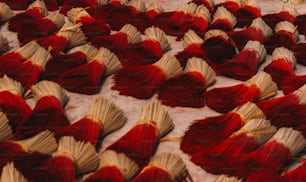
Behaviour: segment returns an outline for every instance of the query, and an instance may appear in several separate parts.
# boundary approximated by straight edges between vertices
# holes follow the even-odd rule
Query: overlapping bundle
[[[234,30],[234,26],[236,25],[237,21],[235,16],[225,8],[221,6],[218,8],[213,16],[212,22],[211,23],[209,27],[209,29],[216,29],[221,30],[225,32],[230,32]]]
[[[234,15],[237,19],[237,27],[242,27],[249,26],[253,20],[257,18],[262,16],[261,13],[260,9],[257,4],[258,3],[254,0],[244,0],[242,3],[242,4],[241,8],[237,10],[234,14]]]

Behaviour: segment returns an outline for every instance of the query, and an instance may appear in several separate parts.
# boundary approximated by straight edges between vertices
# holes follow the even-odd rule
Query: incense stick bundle
[[[278,47],[284,47],[290,50],[293,50],[296,46],[299,39],[299,32],[298,32],[296,27],[291,23],[287,21],[284,21],[277,23],[274,29],[275,33],[268,38],[265,42],[264,44],[266,48],[268,53],[271,54],[274,49]]]
[[[210,173],[217,174],[227,174],[231,176],[238,176],[238,172],[239,162],[242,157],[254,151],[261,145],[267,141],[276,131],[276,127],[272,126],[268,120],[262,119],[253,119],[247,123],[239,130],[233,133],[232,135],[225,139],[218,145],[208,152],[199,152],[192,156],[191,160],[195,163],[199,165],[206,171]]]
[[[139,168],[135,162],[127,157],[124,153],[118,153],[114,151],[110,150],[106,150],[100,154],[100,164],[97,170],[92,174],[87,177],[84,181],[85,182],[106,181],[114,181],[119,182],[130,181],[133,177],[137,173]]]
[[[93,8],[97,8],[108,3],[107,2],[106,0],[56,0],[59,1],[63,1],[61,2],[56,2],[60,5],[62,5],[62,6],[59,12],[62,14],[66,15],[69,10],[73,8],[85,8],[89,7],[95,9]]]
[[[185,67],[189,58],[196,57],[201,58],[209,63],[210,66],[212,66],[206,55],[206,52],[201,49],[201,46],[204,41],[203,40],[203,39],[198,36],[193,30],[188,30],[190,31],[186,32],[182,40],[182,44],[184,48],[183,50],[179,52],[175,55],[178,60],[179,60],[182,67]]]
[[[15,141],[7,140],[0,143],[0,172],[1,172],[4,166],[9,162],[13,162],[17,169],[21,172],[27,177],[31,176],[31,170],[39,164],[42,160],[47,158],[47,154],[49,154],[55,151],[57,147],[57,144],[55,139],[50,131],[46,131],[39,133],[33,137],[22,140]],[[32,160],[28,160],[25,158],[23,162],[23,156],[28,158],[32,158]]]
[[[14,77],[16,73],[16,67],[17,67],[25,61],[34,55],[35,51],[39,48],[39,45],[34,41],[32,41],[30,42],[16,50],[11,52],[9,52],[0,56],[0,75],[1,77],[6,74],[7,75],[11,77]]]
[[[304,128],[305,123],[304,122],[306,119],[305,113],[306,105],[306,97],[305,93],[306,89],[306,84],[294,92],[284,96],[257,103],[258,107],[260,107],[265,114],[267,119],[271,120],[271,123],[277,127],[291,127],[299,131],[306,136],[306,132]]]
[[[205,33],[211,21],[211,19],[209,11],[204,5],[201,5],[197,7],[194,14],[191,19],[189,19],[183,23],[178,36],[176,40],[181,40],[181,39],[187,31],[192,30],[196,32],[199,36],[204,36]]]
[[[254,0],[244,0],[242,3],[242,7],[235,12],[234,15],[237,19],[237,23],[236,26],[238,27],[242,27],[249,26],[253,20],[257,18],[262,16],[261,13],[260,9],[258,6],[257,2]]]
[[[16,132],[14,136],[17,139],[23,139],[34,135],[41,131],[47,130],[54,131],[59,128],[70,124],[65,114],[64,108],[69,99],[69,98],[66,94],[65,90],[55,83],[50,81],[41,81],[31,87],[30,93],[31,93],[36,101],[36,104],[30,117],[18,127]]]
[[[216,65],[223,63],[230,59],[234,57],[238,51],[236,46],[233,41],[224,31],[220,30],[210,30],[205,33],[204,42],[201,46],[201,49],[206,52],[208,58]],[[222,54],[219,53],[222,52]]]
[[[23,97],[23,94],[24,90],[21,84],[18,82],[10,78],[5,75],[4,77],[0,78],[0,108],[3,113],[4,116],[0,117],[4,120],[1,121],[5,121],[5,117],[7,117],[9,126],[12,131],[10,132],[14,133],[15,132],[17,127],[27,119],[30,115],[32,111],[32,110],[27,104]]]
[[[8,51],[9,49],[9,44],[8,40],[4,37],[3,36],[0,32],[0,52],[1,54]]]
[[[23,27],[32,22],[36,21],[48,15],[48,10],[45,4],[42,0],[35,0],[34,2],[29,5],[26,11],[18,14],[10,19],[9,22],[8,29],[11,31],[17,32],[21,32]]]
[[[278,88],[282,88],[284,78],[288,76],[293,76],[295,75],[294,70],[296,66],[296,59],[292,51],[283,47],[279,47],[274,50],[272,54],[272,62],[265,67],[264,70],[266,72],[271,75],[273,81],[277,84]]]
[[[15,181],[22,182],[28,182],[28,180],[15,168],[13,163],[7,163],[3,168],[0,178],[0,182],[17,182]]]
[[[256,119],[263,118],[264,116],[263,112],[254,104],[249,102],[245,104],[236,108],[230,112],[223,115],[205,118],[200,120],[196,120],[189,128],[185,133],[180,146],[181,150],[190,155],[193,155],[199,152],[205,153],[203,152],[206,151],[208,152],[213,148],[223,141],[223,140],[229,136],[235,131],[239,129],[251,120]]]
[[[80,28],[81,24],[77,24],[73,25],[69,22],[66,22],[63,26],[58,32],[53,35],[45,37],[40,38],[36,39],[39,44],[52,52],[52,54],[58,54],[68,48],[72,48],[86,43],[87,39],[87,38]]]
[[[202,59],[193,57],[189,59],[185,68],[184,73],[172,78],[168,80],[159,88],[158,95],[158,99],[165,105],[174,107],[178,106],[185,107],[201,107],[205,106],[205,96],[206,88],[212,84],[215,80],[216,74],[210,66]]]
[[[280,179],[282,179],[280,180],[284,182],[287,181],[302,181],[306,179],[306,172],[305,174],[306,168],[306,160],[304,159],[299,162],[299,166],[289,171],[287,171],[281,175]]]
[[[109,35],[110,33],[110,27],[104,22],[100,20],[95,19],[83,8],[73,8],[67,12],[67,16],[70,21],[75,24],[81,23],[82,24],[81,28],[82,30],[85,34],[89,41],[96,36],[105,35]]]
[[[240,176],[248,176],[249,174],[258,170],[269,169],[273,171],[279,172],[282,167],[293,157],[299,152],[306,146],[306,141],[302,134],[298,131],[294,130],[291,128],[284,128],[279,129],[266,143],[254,151],[246,155],[241,158]]]
[[[150,65],[130,67],[125,67],[120,69],[114,76],[114,84],[111,88],[120,92],[118,94],[130,96],[140,99],[146,99],[150,98],[159,87],[168,79],[182,73],[182,69],[178,61],[174,56],[168,55],[164,55],[160,60],[155,63]]]
[[[118,70],[122,66],[116,55],[112,52],[105,48],[100,48],[94,58],[87,63],[74,68],[68,70],[62,73],[58,78],[58,82],[61,86],[70,91],[85,94],[93,94],[98,93],[101,87],[101,81],[102,83],[103,76],[107,76],[112,74]]]
[[[233,29],[237,22],[236,17],[229,11],[225,8],[221,6],[222,7],[218,7],[218,8],[213,16],[212,22],[211,23],[209,27],[210,30],[216,29],[221,30],[225,32],[230,32],[234,30],[235,29]]]
[[[241,8],[242,4],[241,0],[225,0],[225,1],[220,3],[216,5],[216,9],[217,8],[221,6],[225,8],[232,13],[234,13],[239,9]]]
[[[188,175],[188,171],[184,162],[180,157],[174,154],[170,153],[160,153],[152,158],[147,166],[143,168],[141,172],[131,181],[136,182],[152,182],[159,181],[170,182],[174,182],[185,181]]]
[[[233,176],[232,177],[225,175],[219,175],[215,180],[214,182],[242,182],[242,179],[238,179],[237,177]]]
[[[148,164],[149,160],[154,154],[159,143],[160,138],[167,134],[167,133],[173,129],[173,125],[172,120],[167,112],[162,105],[158,101],[154,101],[143,108],[140,116],[135,126],[117,141],[107,148],[109,150],[113,150],[119,153],[123,153],[137,164],[141,168]]]
[[[99,164],[99,158],[96,152],[94,147],[89,143],[83,142],[76,142],[72,136],[66,136],[61,138],[59,142],[59,146],[57,150],[52,157],[42,162],[39,168],[32,173],[34,173],[33,177],[34,181],[47,181],[70,182],[76,182],[75,178],[77,175],[81,175],[95,170]]]
[[[225,87],[221,88],[216,88],[209,90],[206,94],[207,105],[211,108],[218,112],[224,113],[228,112],[236,107],[241,105],[247,102],[257,102],[271,97],[275,95],[277,90],[277,86],[272,80],[270,75],[262,71],[260,71],[255,75],[248,80],[242,83],[232,86]]]
[[[264,62],[266,57],[266,52],[267,54],[265,47],[259,41],[255,41],[249,40],[251,41],[248,41],[244,48],[233,58],[229,60],[217,67],[217,72],[222,75],[225,75],[232,78],[243,81],[249,79],[256,74],[259,66],[261,62]]]
[[[267,14],[262,17],[265,22],[272,28],[274,28],[276,24],[282,21],[287,21],[292,23],[293,24],[295,23],[295,19],[299,14],[296,9],[294,5],[290,4],[283,4],[282,10],[280,12],[272,14]]]
[[[101,136],[104,136],[122,127],[126,120],[123,111],[110,101],[102,97],[94,97],[92,104],[87,112],[83,118],[77,121],[72,124],[62,128],[59,128],[55,133],[56,138],[60,138],[63,136],[72,136],[78,141],[82,141],[91,143],[95,147]]]
[[[36,51],[31,57],[16,68],[16,73],[14,77],[13,78],[20,82],[26,90],[27,90],[38,81],[41,74],[45,68],[46,64],[49,60],[51,58],[51,54],[48,51],[41,47],[39,47]]]
[[[97,54],[98,50],[98,49],[89,44],[86,44],[72,48],[67,54],[54,55],[47,63],[44,71],[42,74],[42,78],[48,80],[57,82],[58,79],[60,75],[61,74],[66,71],[70,69],[75,68],[84,64],[93,59],[96,54]]]
[[[148,16],[149,17],[153,19],[154,18],[159,14],[164,12],[164,10],[162,6],[161,5],[158,0],[154,0],[149,6],[146,11],[146,13]]]
[[[0,6],[0,22],[2,23],[6,22],[15,15],[11,8],[6,4],[8,3],[2,3],[1,1]]]
[[[302,14],[298,15],[295,19],[295,25],[296,25],[298,30],[300,34],[305,35],[306,35],[306,27],[304,23],[306,18],[306,14]]]
[[[91,41],[94,46],[99,47],[104,47],[113,51],[117,49],[121,49],[126,48],[130,46],[141,42],[141,35],[139,31],[133,26],[129,24],[125,24],[118,32],[111,35],[97,36]]]
[[[258,41],[262,44],[263,44],[266,39],[272,35],[272,30],[261,18],[257,18],[253,20],[250,26],[242,30],[231,32],[233,33],[229,33],[229,35],[234,41],[238,49],[240,50],[246,45],[249,40]]]
[[[209,10],[210,14],[214,14],[215,12],[215,10],[216,8],[213,0],[193,0],[190,2],[197,4],[198,6],[203,5]]]
[[[2,0],[0,1],[6,4],[13,10],[26,10],[28,6],[30,3],[30,1],[28,0]]]
[[[51,13],[48,15],[36,21],[33,21],[31,25],[29,26],[28,24],[23,26],[21,32],[18,32],[17,37],[19,41],[23,44],[28,42],[36,38],[47,36],[48,36],[56,32],[63,26],[65,22],[64,17],[63,15],[57,12],[53,13]]]
[[[284,94],[288,94],[293,92],[300,88],[301,87],[305,84],[306,84],[306,75],[296,75],[294,76],[285,77],[283,80],[283,82],[282,89]]]
[[[2,142],[2,141],[11,139],[13,135],[13,132],[11,127],[9,123],[9,121],[5,113],[1,112],[0,113],[0,142]]]

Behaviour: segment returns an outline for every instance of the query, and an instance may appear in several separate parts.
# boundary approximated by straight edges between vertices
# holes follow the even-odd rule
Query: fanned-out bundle
[[[101,136],[104,136],[122,127],[126,120],[123,111],[110,101],[102,97],[94,97],[92,104],[86,114],[79,120],[70,125],[58,129],[55,133],[55,138],[59,138],[63,136],[72,136],[78,141],[90,142],[94,146],[96,146]]]
[[[71,49],[67,54],[61,54],[52,56],[52,57],[47,63],[44,71],[42,74],[42,78],[48,80],[57,82],[59,75],[68,70],[82,65],[93,59],[96,54],[97,54],[98,50],[93,46],[89,44],[85,44]]]
[[[3,34],[1,32],[0,34],[0,54],[4,53],[8,51],[10,49],[8,40],[4,37],[3,38]]]
[[[164,55],[160,60],[155,63],[150,65],[130,67],[126,67],[122,68],[117,72],[115,74],[113,78],[114,80],[114,84],[112,87],[113,90],[117,90],[122,95],[131,96],[140,99],[146,99],[150,98],[159,87],[167,80],[179,74],[183,71],[178,60],[174,56],[168,55]]]
[[[13,78],[21,83],[25,89],[26,90],[27,90],[39,80],[41,74],[45,68],[46,64],[49,60],[51,58],[51,54],[47,50],[42,47],[38,47],[35,51],[36,51],[31,57],[21,64],[16,67],[15,70],[15,74],[11,77]]]
[[[0,6],[0,23],[2,23],[6,22],[15,15],[14,13],[6,3],[2,3],[1,1]]]
[[[0,113],[0,142],[2,142],[2,141],[11,139],[13,135],[13,131],[9,123],[9,121],[5,113],[1,112]]]
[[[190,31],[186,32],[182,40],[182,44],[184,48],[181,52],[179,52],[175,55],[176,57],[179,61],[182,67],[185,67],[189,58],[196,57],[203,58],[201,59],[207,60],[206,57],[206,52],[201,49],[201,46],[203,42],[203,38],[202,40],[193,30],[188,30]]]
[[[193,155],[199,152],[203,152],[207,151],[208,152],[220,143],[227,137],[231,135],[234,131],[238,130],[252,119],[264,118],[263,112],[254,104],[250,102],[236,108],[230,112],[223,115],[210,117],[195,121],[189,128],[184,135],[180,146],[181,150],[190,155]]]
[[[21,84],[18,82],[10,78],[5,75],[4,77],[0,78],[0,109],[7,118],[8,120],[8,124],[10,127],[12,131],[10,132],[14,133],[15,132],[17,127],[22,123],[30,116],[32,111],[30,107],[27,104],[23,97],[23,94],[24,90]],[[5,122],[5,118],[3,115],[2,117],[1,117]]]
[[[156,16],[156,20],[159,26],[162,30],[166,32],[166,34],[175,36],[179,35],[181,27],[182,27],[184,23],[192,19],[193,16],[197,9],[197,5],[191,2],[192,3],[187,4],[183,4],[180,8],[173,12],[168,12],[162,13]]]
[[[300,14],[302,15],[298,15],[295,19],[295,25],[296,25],[298,30],[300,34],[305,35],[306,35],[306,26],[305,22],[306,18],[306,14]]]
[[[265,61],[266,55],[266,50],[264,46],[258,41],[254,41],[250,40],[251,41],[248,41],[244,48],[233,58],[218,66],[217,70],[218,74],[225,75],[231,78],[232,78],[243,81],[249,79],[256,74],[259,66],[261,62]]]
[[[296,181],[305,181],[306,179],[306,160],[304,159],[300,161],[299,166],[282,174],[280,178],[282,182],[291,181],[291,182]]]
[[[237,21],[235,16],[229,11],[225,8],[221,6],[218,8],[213,16],[213,18],[211,23],[209,27],[209,29],[216,29],[221,30],[225,32],[230,32],[234,30],[234,26],[236,25]]]
[[[168,113],[164,108],[158,101],[155,101],[150,104],[146,105],[142,110],[141,114],[135,126],[131,129],[123,136],[118,140],[106,149],[115,151],[118,153],[123,153],[137,164],[141,168],[148,164],[149,161],[155,152],[159,143],[160,138],[167,134],[168,132],[172,130],[174,126],[170,117]]]
[[[289,76],[284,78],[283,81],[282,89],[284,94],[288,94],[293,92],[300,88],[301,87],[305,84],[306,84],[306,75],[295,75],[293,76]]]
[[[48,36],[56,32],[64,25],[65,21],[64,16],[58,12],[54,12],[42,18],[32,22],[31,24],[26,24],[22,26],[22,30],[18,32],[17,37],[19,41],[22,45],[30,41],[40,37]]]
[[[238,179],[238,178],[234,176],[220,175],[215,179],[215,181],[213,182],[242,182],[242,179]]]
[[[77,141],[71,136],[65,136],[60,139],[59,144],[57,151],[53,153],[52,157],[42,162],[40,166],[35,170],[33,172],[33,181],[37,182],[44,181],[70,182],[76,182],[76,176],[84,174],[95,170],[99,165],[99,157],[95,150],[95,148],[89,143]]]
[[[155,17],[159,14],[164,12],[164,10],[162,6],[161,5],[158,0],[154,0],[149,6],[146,11],[147,16],[153,19],[155,19]]]
[[[264,43],[268,53],[271,54],[274,49],[278,47],[284,47],[290,50],[294,50],[297,44],[297,42],[299,39],[299,31],[298,33],[296,26],[291,23],[287,21],[282,21],[278,23],[277,23],[274,29],[274,34],[269,37]]]
[[[110,27],[104,22],[100,20],[95,19],[83,8],[73,8],[67,12],[67,16],[72,23],[76,24],[80,23],[82,24],[81,28],[82,30],[85,34],[89,41],[96,36],[105,35],[109,35],[111,30],[110,31]]]
[[[283,4],[282,10],[280,12],[273,14],[267,14],[262,17],[265,22],[272,28],[274,28],[276,24],[282,21],[287,21],[292,23],[293,24],[295,23],[295,19],[298,15],[298,13],[294,5],[290,4]]]
[[[55,83],[50,81],[41,81],[31,87],[30,91],[36,101],[36,104],[31,115],[27,120],[20,124],[14,136],[17,139],[22,139],[33,136],[38,133],[47,129],[51,131],[54,131],[59,128],[70,124],[65,114],[64,108],[69,99],[69,98],[66,94],[65,90]]]
[[[0,178],[0,182],[28,182],[28,180],[15,168],[13,163],[7,163],[3,168]]]
[[[6,74],[7,75],[11,77],[14,77],[16,73],[16,71],[15,69],[25,61],[32,57],[36,51],[39,47],[39,45],[34,41],[32,41],[14,51],[9,52],[4,54],[0,56],[0,75],[1,77]]]
[[[177,76],[173,77],[168,80],[159,88],[158,93],[158,99],[161,100],[162,104],[174,107],[176,106],[189,107],[201,107],[205,106],[205,96],[206,88],[212,84],[215,80],[216,75],[212,68],[202,59],[193,57],[189,59],[185,68],[184,73]]]
[[[286,164],[306,146],[306,141],[302,134],[298,131],[294,130],[291,128],[287,128],[283,127],[278,130],[267,142],[254,151],[242,157],[241,160],[239,172],[239,176],[245,177],[250,175],[250,174],[259,170],[269,170],[279,172],[284,166]],[[266,174],[269,175],[271,174]]]
[[[166,182],[178,182],[185,181],[189,174],[185,164],[183,160],[178,156],[174,154],[170,153],[160,153],[152,158],[147,166],[143,168],[141,172],[131,181],[136,182],[155,182],[159,181]]]
[[[36,0],[28,6],[27,10],[24,12],[17,14],[9,20],[8,29],[11,31],[18,32],[22,32],[24,26],[25,27],[27,26],[25,25],[30,25],[33,23],[31,22],[38,21],[42,18],[48,15],[48,10],[45,4],[42,0]]]
[[[39,38],[38,37],[37,41],[40,45],[46,48],[52,52],[52,54],[56,55],[68,48],[72,48],[86,43],[87,39],[87,38],[80,28],[81,24],[73,24],[69,22],[66,22],[60,30],[53,35],[48,36]]]
[[[203,5],[209,10],[210,14],[214,14],[215,10],[215,5],[213,0],[192,0],[191,3],[194,3],[198,5],[198,6]]]
[[[237,169],[239,168],[239,162],[242,157],[254,151],[261,145],[267,141],[276,131],[276,127],[272,126],[268,120],[262,119],[253,119],[247,123],[239,130],[233,133],[232,135],[225,139],[218,145],[212,149],[208,152],[203,153],[199,152],[192,156],[191,161],[200,166],[206,171],[213,174],[227,174],[231,176],[239,176]]]
[[[59,12],[65,15],[66,15],[69,10],[73,8],[78,8],[78,7],[82,8],[86,8],[90,7],[94,9],[106,4],[107,4],[107,0],[55,0],[57,1],[61,1],[60,5],[62,5],[62,6]]]
[[[306,88],[306,84],[294,92],[284,96],[257,103],[258,107],[260,107],[265,114],[267,119],[269,119],[273,125],[280,128],[281,127],[291,127],[295,129],[295,130],[299,130],[305,137],[306,135],[306,123],[305,125],[306,118],[305,114],[306,106],[306,93],[305,95]]]
[[[187,31],[192,30],[198,34],[200,36],[204,36],[205,33],[211,21],[211,17],[208,9],[203,5],[199,5],[195,11],[194,15],[183,23],[178,36],[176,40],[181,40],[181,39],[185,34]]]
[[[0,0],[1,4],[2,3],[8,4],[6,5],[8,6],[13,10],[23,10],[27,9],[28,5],[30,4],[30,0]]]
[[[225,8],[232,13],[234,13],[241,8],[242,4],[241,0],[225,0],[225,1],[220,3],[216,5],[217,8],[221,6]]]
[[[236,107],[241,105],[247,102],[257,102],[271,97],[275,95],[277,90],[277,86],[272,80],[270,75],[262,71],[260,71],[250,79],[242,83],[232,86],[210,89],[206,94],[206,99],[208,107],[214,109],[215,111],[223,113],[228,112]]]
[[[102,81],[104,76],[110,75],[117,71],[122,66],[116,55],[112,52],[105,48],[100,48],[93,59],[84,64],[66,71],[61,74],[58,79],[58,82],[61,86],[70,91],[85,94],[94,94],[99,92],[101,87]]]
[[[242,5],[243,6],[234,13],[235,18],[236,16],[237,22],[236,26],[238,27],[242,27],[249,26],[253,20],[257,18],[262,16],[261,13],[261,12],[257,4],[256,0],[243,0]]]
[[[251,25],[248,27],[244,29],[237,31],[236,31],[229,33],[229,36],[234,40],[235,44],[240,51],[245,45],[246,45],[249,40],[258,41],[262,44],[263,44],[266,39],[272,35],[272,30],[261,18],[257,18],[253,20]]]
[[[292,51],[289,50],[283,47],[275,48],[272,54],[272,62],[265,67],[264,70],[266,72],[271,75],[272,79],[277,85],[280,90],[282,87],[284,78],[288,76],[293,76],[295,75],[294,70],[296,66],[296,59]]]
[[[168,41],[165,33],[160,29],[156,27],[150,27],[145,30],[145,37],[144,39],[141,43],[134,46],[129,47],[125,49],[121,49],[117,51],[117,54],[123,66],[139,66],[151,64],[155,62],[161,58],[165,52],[166,52],[170,49],[170,45]]]
[[[137,173],[139,169],[136,163],[130,159],[123,153],[118,153],[114,151],[110,150],[106,150],[100,154],[100,164],[97,170],[92,174],[85,178],[84,182],[108,181],[120,182],[131,181],[132,177]]]
[[[34,168],[38,166],[41,161],[46,159],[50,156],[47,156],[56,150],[58,146],[55,139],[50,131],[44,131],[30,138],[24,140],[20,140],[16,141],[8,140],[0,142],[0,173],[4,166],[9,162],[13,162],[16,168],[27,178],[31,178],[31,172]]]
[[[97,36],[93,39],[91,41],[94,46],[99,47],[104,47],[109,49],[112,51],[119,49],[118,51],[120,54],[120,50],[136,44],[141,42],[141,35],[139,31],[133,26],[129,24],[126,24],[117,32],[111,35]]]
[[[205,33],[204,42],[201,46],[201,49],[206,52],[207,56],[209,59],[211,61],[216,65],[223,63],[234,57],[238,51],[236,46],[234,42],[224,31],[220,30],[210,30]],[[223,52],[222,53],[222,54],[219,53]]]

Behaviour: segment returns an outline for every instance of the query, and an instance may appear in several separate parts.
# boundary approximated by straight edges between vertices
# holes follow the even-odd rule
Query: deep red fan
[[[221,6],[218,8],[213,16],[213,18],[211,24],[210,23],[209,28],[210,30],[215,29],[221,30],[225,32],[230,32],[234,31],[234,26],[236,25],[237,21],[235,16],[229,11],[225,8]]]
[[[247,177],[252,173],[261,170],[267,169],[272,170],[278,173],[284,165],[293,157],[299,152],[306,146],[306,141],[302,134],[298,131],[294,130],[291,128],[280,128],[272,137],[272,138],[260,147],[254,151],[242,157],[240,161],[239,176]]]
[[[306,160],[304,159],[299,162],[299,166],[291,170],[287,171],[281,175],[281,178],[280,178],[282,182],[291,181],[291,182],[296,181],[305,181],[306,179]]]
[[[70,91],[85,94],[95,94],[99,92],[101,87],[102,81],[104,76],[107,76],[112,74],[121,68],[121,64],[116,55],[112,52],[105,48],[100,48],[98,52],[93,59],[84,64],[66,71],[61,74],[58,79],[58,82],[61,86]]]
[[[258,41],[254,41],[250,40],[240,52],[233,58],[229,60],[217,67],[217,70],[218,74],[224,75],[238,80],[245,81],[250,78],[256,74],[260,63],[264,62],[266,57],[266,50],[264,46]]]
[[[297,16],[295,19],[295,25],[297,25],[297,28],[300,33],[300,34],[305,35],[306,35],[306,23],[305,25],[306,18],[306,14],[304,14]]]
[[[158,101],[155,101],[150,104],[146,105],[142,110],[140,117],[134,127],[130,129],[127,133],[114,143],[107,148],[109,150],[113,150],[119,153],[123,153],[137,164],[141,168],[147,165],[151,158],[154,154],[159,143],[160,138],[167,134],[167,133],[173,129],[173,125],[172,120],[167,112],[164,108]],[[141,140],[138,139],[141,138]]]
[[[146,99],[150,98],[159,87],[168,79],[181,73],[182,73],[182,68],[179,63],[177,59],[173,56],[169,55],[164,55],[160,60],[155,63],[150,65],[130,67],[125,67],[119,70],[114,76],[114,84],[111,88],[120,92],[118,93],[122,95],[131,96],[140,99]]]
[[[164,83],[159,89],[158,94],[158,99],[161,100],[162,104],[174,107],[178,106],[185,107],[194,107],[196,108],[205,106],[205,96],[206,88],[212,84],[215,80],[216,75],[212,68],[202,59],[193,57],[189,59],[185,68],[185,72],[175,77],[171,78]]]
[[[306,47],[306,43],[299,42],[293,49],[292,51],[293,51],[298,63],[303,65],[306,66],[306,53],[305,51]]]
[[[216,9],[217,8],[221,6],[225,8],[232,13],[234,13],[239,9],[241,8],[242,4],[241,0],[225,0],[225,1],[220,3],[216,5]]]
[[[272,169],[261,169],[263,170],[258,170],[254,172],[253,172],[246,178],[246,182],[253,182],[264,181],[279,182],[281,181],[280,177],[279,172],[276,171]]]
[[[47,129],[51,131],[54,131],[59,128],[70,124],[66,116],[64,108],[70,98],[66,95],[66,91],[57,84],[53,82],[49,81],[41,81],[31,87],[31,92],[36,100],[36,104],[30,117],[18,127],[16,132],[13,136],[17,139],[22,139],[27,138]]]
[[[164,10],[160,4],[158,0],[157,2],[156,0],[152,2],[149,6],[146,11],[147,16],[153,19],[155,19],[156,16],[161,13],[165,11]]]
[[[248,27],[244,29],[228,33],[229,35],[234,41],[236,45],[239,50],[242,50],[249,40],[258,41],[262,44],[263,44],[266,39],[272,35],[272,30],[261,18],[257,18],[253,20],[251,25]]]
[[[241,158],[257,149],[261,145],[267,141],[276,131],[276,127],[272,126],[268,120],[262,119],[253,119],[247,123],[239,130],[233,133],[232,135],[225,139],[218,145],[209,151],[201,152],[196,153],[192,156],[191,161],[200,166],[206,171],[213,174],[227,174],[231,176],[239,176],[237,170],[239,166],[239,162]]]
[[[237,19],[237,23],[236,26],[238,27],[242,27],[249,26],[253,20],[259,17],[261,17],[261,12],[258,6],[256,1],[254,0],[244,0],[242,4],[242,7],[235,12],[234,15]]]
[[[139,169],[136,163],[125,155],[124,153],[118,153],[114,151],[110,150],[106,150],[100,154],[100,164],[97,170],[92,174],[85,178],[84,182],[108,181],[122,182],[129,181],[133,178],[138,171]]]
[[[241,105],[247,102],[257,102],[271,97],[275,95],[277,90],[277,86],[272,80],[271,76],[264,72],[260,71],[250,79],[242,83],[232,86],[210,89],[206,94],[207,105],[211,108],[218,112],[224,113],[228,112],[236,107]]]
[[[208,117],[200,120],[196,120],[189,128],[184,135],[180,146],[181,150],[190,155],[193,155],[199,152],[205,153],[205,151],[208,152],[223,141],[223,140],[229,136],[235,131],[239,129],[251,120],[254,119],[263,118],[264,116],[263,112],[254,104],[250,102],[236,108],[230,112],[223,115]]]
[[[272,54],[272,62],[265,67],[264,70],[266,72],[271,75],[272,79],[277,85],[280,90],[282,87],[284,78],[289,76],[293,76],[295,75],[294,70],[296,66],[296,59],[294,55],[290,50],[283,47],[275,48]]]
[[[274,29],[275,33],[268,38],[264,43],[268,53],[271,54],[274,49],[278,47],[284,47],[290,50],[294,50],[297,44],[297,42],[299,39],[299,33],[296,28],[293,24],[287,21],[284,21],[277,23]]]
[[[284,94],[288,94],[293,92],[301,87],[306,84],[306,75],[297,75],[293,76],[285,77],[283,80],[283,88],[282,86],[283,92]]]

